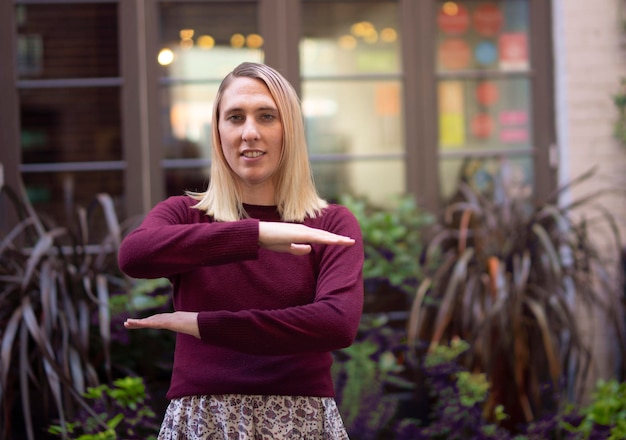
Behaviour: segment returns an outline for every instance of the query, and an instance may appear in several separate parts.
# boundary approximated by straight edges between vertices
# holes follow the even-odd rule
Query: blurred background
[[[201,0],[3,0],[0,4],[0,183],[16,188],[23,184],[28,200],[49,226],[73,223],[77,208],[89,204],[99,192],[108,194],[118,219],[137,218],[165,197],[207,188],[211,159],[211,110],[221,79],[242,61],[263,62],[277,69],[295,86],[301,100],[312,169],[321,196],[336,202],[349,195],[384,210],[406,196],[420,208],[437,216],[458,198],[460,183],[497,199],[500,190],[514,199],[530,200],[537,207],[555,191],[593,169],[593,177],[558,194],[557,205],[581,199],[587,200],[571,212],[585,220],[596,207],[610,214],[612,234],[589,231],[607,253],[626,247],[626,205],[623,194],[626,183],[626,0]],[[611,377],[626,364],[624,352],[616,348],[615,335],[601,313],[577,322],[592,351],[589,384],[599,377]],[[388,216],[381,223],[361,224],[375,238],[390,238],[404,252],[410,239],[403,224],[392,234],[383,229]],[[0,231],[16,223],[16,214],[0,199]],[[625,268],[610,267],[612,285],[619,288]],[[418,251],[407,252],[413,280]],[[18,261],[7,244],[3,263]],[[382,262],[389,263],[388,252],[376,241]],[[409,226],[417,220],[413,211],[407,211]],[[397,274],[399,267],[394,261],[387,274]],[[521,247],[534,248],[533,237]],[[18,276],[3,279],[20,284]],[[498,247],[490,235],[488,244]]]
[[[144,212],[165,196],[206,188],[210,159],[210,112],[218,83],[235,65],[246,60],[264,62],[280,70],[300,92],[315,178],[323,196],[333,200],[343,193],[362,195],[382,204],[393,194],[412,193],[421,205],[435,210],[453,191],[460,178],[487,189],[495,172],[505,170],[523,193],[540,199],[562,182],[596,164],[605,175],[624,175],[626,150],[611,133],[619,112],[611,97],[619,92],[625,66],[622,0],[591,2],[580,0],[415,1],[411,0],[292,0],[168,1],[146,0],[104,1],[18,0],[3,2],[0,11],[1,96],[0,129],[5,181],[23,179],[32,202],[52,217],[61,218],[74,205],[102,191],[113,195],[123,216]]]

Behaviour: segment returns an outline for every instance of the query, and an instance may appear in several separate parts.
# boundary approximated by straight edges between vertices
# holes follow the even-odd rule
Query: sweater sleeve
[[[363,292],[362,269],[364,256],[361,232],[357,220],[346,208],[338,207],[330,220],[320,227],[355,239],[355,244],[349,247],[320,245],[314,247],[314,251],[321,254],[314,302],[309,304],[274,310],[202,311],[198,314],[198,322],[202,341],[214,345],[236,349],[243,352],[260,355],[285,355],[309,352],[326,352],[344,348],[352,344],[357,332],[363,305]]]
[[[210,222],[208,218],[202,220],[204,214],[191,208],[193,201],[186,197],[172,197],[156,205],[147,215],[140,226],[125,237],[121,244],[118,256],[119,268],[128,275],[137,278],[150,278],[169,277],[202,266],[255,258],[258,254],[258,220],[248,219],[232,222]]]

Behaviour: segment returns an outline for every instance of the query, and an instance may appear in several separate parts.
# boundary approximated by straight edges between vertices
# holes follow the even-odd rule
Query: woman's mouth
[[[261,151],[244,151],[241,155],[247,158],[256,158],[262,156],[264,153]]]

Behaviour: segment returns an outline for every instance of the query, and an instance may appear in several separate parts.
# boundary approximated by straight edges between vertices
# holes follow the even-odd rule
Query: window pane
[[[161,93],[163,110],[161,124],[163,131],[164,157],[168,159],[179,159],[210,158],[212,141],[211,134],[211,124],[212,110],[219,83],[216,81],[203,84],[189,84],[164,87]]]
[[[304,34],[300,46],[302,81],[302,101],[307,137],[317,185],[324,196],[333,199],[343,192],[367,196],[377,202],[385,202],[389,195],[403,192],[405,187],[404,151],[401,67],[398,34],[398,14],[396,1],[329,1],[304,0],[302,13]]]
[[[364,195],[379,202],[384,201],[388,195],[402,193],[405,186],[404,176],[406,170],[401,166],[393,169],[393,174],[388,175],[382,170],[389,169],[388,158],[402,158],[404,154],[404,145],[401,114],[400,84],[395,81],[308,81],[303,84],[303,108],[306,126],[307,139],[314,167],[322,177],[315,179],[322,192],[334,197],[337,191],[348,191],[357,195]],[[353,162],[366,157],[366,162]],[[314,163],[323,160],[323,164]]]
[[[162,144],[166,160],[167,194],[179,194],[186,189],[199,190],[204,189],[204,181],[208,175],[207,161],[210,157],[211,145],[211,113],[218,86],[224,76],[240,63],[246,61],[263,62],[263,38],[258,34],[256,2],[225,2],[200,3],[164,3],[160,5],[160,25],[158,65],[161,70],[161,112]]]
[[[481,1],[468,0],[464,1],[439,1],[434,17],[437,29],[436,50],[439,138],[441,193],[449,197],[459,179],[468,181],[478,188],[488,192],[500,167],[520,187],[519,194],[525,193],[528,188],[532,189],[533,167],[533,134],[529,42],[529,0],[511,0]]]
[[[201,192],[207,189],[209,181],[208,177],[210,173],[209,166],[203,168],[193,167],[182,169],[170,169],[165,171],[166,185],[166,196],[181,195],[187,190],[197,192]]]
[[[17,38],[18,74],[21,79],[36,78],[40,79],[110,77],[119,77],[118,33],[117,18],[117,4],[113,3],[98,4],[94,3],[85,4],[23,5],[16,6]]]
[[[161,67],[161,76],[179,79],[206,79],[220,80],[238,64],[244,61],[252,61],[261,62],[263,58],[263,38],[258,32],[256,2],[232,2],[222,2],[196,3],[161,3],[160,8],[160,26],[158,63]]]
[[[437,41],[437,65],[439,71],[480,70],[525,71],[529,66],[529,50],[528,45],[529,23],[528,0],[471,1],[441,1],[436,11],[436,20],[438,32]]]
[[[405,162],[400,159],[395,160],[377,160],[321,162],[316,160],[312,165],[316,186],[322,197],[335,201],[341,194],[349,194],[365,196],[371,201],[377,204],[384,205],[388,203],[390,194],[400,194],[405,185]]]
[[[21,110],[22,162],[26,164],[31,163],[43,163],[122,160],[120,126],[121,128],[119,88],[114,87],[94,88],[25,89],[20,91]]]
[[[361,155],[403,153],[403,140],[402,131],[400,85],[398,81],[321,81],[309,80],[303,84],[303,107],[309,146],[312,155],[321,154]]]
[[[468,183],[473,189],[486,194],[494,194],[494,182],[500,177],[505,184],[510,197],[527,197],[532,196],[534,179],[532,157],[528,156],[521,157],[493,158],[478,158],[448,159],[440,161],[440,174],[445,177],[442,181],[441,194],[444,200],[452,197],[460,181]]]
[[[118,216],[121,211],[121,201],[124,190],[123,185],[123,171],[90,171],[86,172],[27,173],[23,174],[23,179],[27,194],[35,209],[46,221],[51,221],[57,224],[70,227],[76,225],[76,209],[79,205],[86,208],[94,201],[98,193],[107,193],[113,198]],[[90,224],[90,234],[97,234],[91,238],[97,241],[107,229],[102,217],[98,214],[96,224]]]
[[[302,7],[303,25],[303,37],[300,45],[301,71],[304,76],[357,74],[362,73],[400,73],[400,57],[398,36],[397,9],[395,2],[384,1],[332,2],[305,0]]]
[[[532,120],[530,103],[531,91],[529,78],[509,78],[507,79],[493,79],[469,80],[457,79],[440,81],[438,89],[439,101],[439,131],[440,147],[445,151],[453,149],[464,150],[531,147]]]

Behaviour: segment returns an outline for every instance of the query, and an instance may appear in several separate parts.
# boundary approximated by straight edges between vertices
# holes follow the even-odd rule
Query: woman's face
[[[229,166],[238,177],[244,193],[244,202],[254,204],[274,204],[275,178],[278,169],[282,152],[283,128],[278,109],[266,85],[260,80],[244,77],[237,77],[225,89],[220,102],[218,128],[223,153]]]

